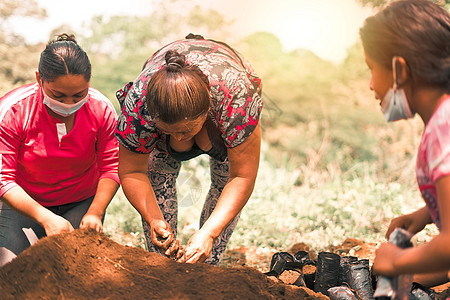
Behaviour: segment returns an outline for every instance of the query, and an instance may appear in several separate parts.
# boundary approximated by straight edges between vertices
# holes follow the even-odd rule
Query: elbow
[[[230,174],[230,180],[229,178],[228,184],[232,184],[233,186],[237,186],[246,199],[250,198],[250,197],[253,192],[255,185],[256,180],[256,176],[231,176]]]

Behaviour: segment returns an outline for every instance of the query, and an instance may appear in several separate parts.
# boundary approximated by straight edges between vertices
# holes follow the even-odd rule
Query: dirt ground
[[[148,252],[144,250],[119,244],[104,235],[91,230],[76,230],[72,233],[54,236],[42,239],[25,251],[10,263],[0,269],[0,299],[182,299],[328,299],[328,297],[304,287],[298,287],[289,283],[295,281],[295,274],[286,271],[278,278],[264,274],[268,269],[273,252],[247,248],[228,250],[220,267],[215,267],[204,264],[180,264],[158,254]],[[359,257],[372,259],[375,246],[356,240],[349,239],[337,247],[331,247],[329,251],[344,255],[351,254]],[[303,244],[297,244],[287,251],[294,253],[300,250],[307,250],[313,260],[316,254]],[[437,299],[444,299],[450,295],[448,285],[438,288]],[[305,269],[305,274],[313,272]]]

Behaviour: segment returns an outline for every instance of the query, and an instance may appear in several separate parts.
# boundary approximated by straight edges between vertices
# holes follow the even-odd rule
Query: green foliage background
[[[304,242],[319,250],[350,237],[376,242],[382,241],[389,221],[394,216],[414,210],[423,205],[415,184],[414,171],[415,155],[422,128],[420,120],[386,124],[369,88],[369,72],[364,63],[363,50],[358,42],[348,50],[348,56],[342,63],[336,64],[323,60],[304,48],[286,53],[277,37],[267,32],[256,33],[239,40],[232,38],[227,21],[219,12],[195,6],[186,14],[177,14],[175,8],[181,1],[158,1],[158,12],[146,17],[115,16],[108,18],[101,16],[94,17],[82,32],[74,32],[79,42],[89,55],[93,66],[92,86],[104,93],[118,109],[115,92],[125,84],[137,77],[145,60],[155,51],[167,43],[182,38],[190,32],[201,34],[207,38],[225,41],[244,55],[251,63],[263,81],[263,99],[265,103],[262,120],[263,136],[263,148],[259,173],[254,193],[242,213],[240,222],[228,247],[263,247],[286,250],[294,243]],[[46,45],[28,45],[22,38],[3,28],[0,37],[0,96],[13,87],[33,81],[40,53]],[[189,199],[189,205],[180,208],[179,237],[184,244],[197,227],[199,215],[209,184],[208,160],[202,157],[184,164],[182,173],[190,179],[179,188],[180,195],[200,191]],[[139,216],[120,191],[107,209],[105,231],[119,242],[145,248]],[[16,14],[35,17],[44,17],[46,13],[37,9],[30,11],[17,10],[20,2],[0,0],[0,15],[3,21]],[[434,227],[429,227],[418,238],[418,242],[427,240],[435,231]],[[54,33],[72,31],[64,27],[55,29]],[[381,1],[370,1],[373,6],[381,5]]]

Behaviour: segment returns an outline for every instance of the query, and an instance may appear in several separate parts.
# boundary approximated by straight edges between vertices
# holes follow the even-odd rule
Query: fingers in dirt
[[[180,263],[184,263],[186,262],[186,258],[185,251],[183,248],[180,248],[177,254],[177,256],[176,261]]]
[[[180,244],[178,240],[173,240],[172,244],[171,244],[165,252],[165,255],[171,258],[176,258],[178,250],[179,250],[180,246]]]
[[[160,235],[155,234],[154,239],[152,236],[152,241],[157,248],[163,252],[165,252],[172,244],[174,240],[174,235],[172,234],[168,234],[170,235],[166,238],[165,238]]]
[[[191,263],[202,262],[201,257],[202,259],[202,257],[201,253],[196,252],[192,254],[188,257],[186,257],[186,263]],[[203,259],[203,262],[205,259],[207,258]]]

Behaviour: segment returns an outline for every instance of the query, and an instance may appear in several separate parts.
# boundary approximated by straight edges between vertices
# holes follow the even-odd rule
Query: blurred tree
[[[369,5],[373,7],[380,7],[386,4],[389,0],[358,0],[363,6],[367,6]]]
[[[21,1],[13,0],[0,0],[0,18],[4,19],[13,16],[24,16],[43,17],[47,16],[46,10],[38,6],[37,2],[34,0],[29,0],[25,2]]]
[[[229,24],[220,13],[211,9],[203,9],[199,6],[191,6],[188,1],[168,0],[155,2],[155,10],[147,16],[115,16],[107,17],[99,15],[94,17],[88,25],[89,36],[80,36],[80,43],[90,56],[93,66],[93,72],[92,85],[102,91],[113,103],[117,109],[118,105],[114,93],[126,83],[135,79],[141,70],[143,63],[157,50],[166,44],[185,37],[190,32],[202,35],[206,38],[221,40],[228,35],[226,29]]]
[[[24,38],[14,33],[8,21],[13,17],[23,17],[42,18],[47,15],[45,9],[39,7],[35,0],[26,1],[10,0],[0,0],[0,97],[12,87],[33,81],[34,79],[34,71],[36,68],[39,57],[39,46],[31,46],[26,44]]]
[[[191,26],[200,32],[208,33],[208,36],[204,36],[206,38],[214,36],[214,39],[219,39],[219,37],[225,37],[227,32],[226,30],[227,26],[231,25],[234,21],[227,21],[224,16],[217,11],[213,9],[204,9],[197,4],[190,12],[187,19],[187,24]]]

